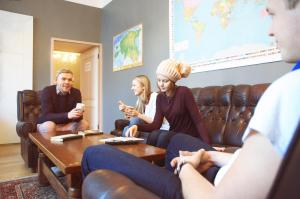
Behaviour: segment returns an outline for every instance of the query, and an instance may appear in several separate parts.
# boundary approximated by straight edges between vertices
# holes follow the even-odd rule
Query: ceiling
[[[106,5],[112,1],[113,0],[64,0],[67,1],[71,2],[85,5],[94,7],[101,8],[105,7]]]
[[[81,53],[96,45],[94,45],[86,44],[70,42],[55,40],[54,41],[54,50],[56,51],[73,52],[77,53]]]

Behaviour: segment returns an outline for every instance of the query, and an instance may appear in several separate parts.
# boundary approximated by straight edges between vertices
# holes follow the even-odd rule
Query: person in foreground
[[[97,169],[110,169],[125,175],[141,186],[163,198],[210,198],[236,198],[251,199],[266,198],[274,180],[292,137],[300,120],[300,70],[294,70],[277,80],[267,89],[256,107],[255,112],[243,136],[244,144],[241,149],[232,155],[226,153],[214,151],[207,151],[206,144],[190,136],[182,134],[175,135],[168,146],[166,161],[171,160],[171,164],[179,178],[166,169],[160,168],[145,161],[106,145],[98,146],[98,150],[89,147],[82,158],[82,171],[84,176]],[[294,63],[300,60],[300,40],[298,36],[300,20],[300,5],[299,0],[269,0],[267,10],[272,17],[272,24],[270,30],[270,36],[275,36],[284,61]],[[221,167],[212,184],[200,174],[212,165],[217,165]],[[94,159],[97,153],[105,154],[105,157]]]
[[[160,91],[157,97],[156,104],[156,113],[153,122],[148,124],[139,124],[131,126],[126,132],[126,136],[132,136],[136,137],[138,130],[141,131],[152,132],[148,138],[147,143],[158,147],[166,148],[172,136],[178,133],[184,133],[199,138],[209,144],[210,140],[206,130],[203,124],[202,119],[194,98],[190,89],[184,86],[177,86],[176,83],[180,79],[189,75],[191,71],[190,65],[173,59],[166,59],[159,64],[156,71],[157,79],[157,84]],[[166,118],[170,125],[170,132],[153,131],[159,129],[162,124],[164,117]]]
[[[146,123],[152,123],[155,114],[156,108],[156,100],[158,93],[154,92],[151,91],[151,85],[150,81],[148,77],[144,75],[137,75],[132,81],[132,85],[131,89],[134,93],[134,95],[138,97],[135,108],[133,107],[128,106],[121,101],[119,101],[119,110],[125,113],[125,117],[130,119],[130,121],[129,125],[125,127],[123,131],[122,136],[125,136],[125,134],[128,128],[134,125]],[[169,129],[169,125],[166,119],[164,117],[163,123],[160,129],[164,130],[168,130]]]
[[[56,78],[56,85],[47,86],[43,89],[41,97],[41,105],[42,113],[38,120],[37,128],[39,133],[41,133],[45,138],[49,138],[56,135],[56,131],[75,131],[84,130],[88,129],[89,125],[87,121],[83,119],[83,110],[76,108],[77,103],[81,103],[81,93],[79,89],[73,88],[73,75],[72,71],[66,69],[62,69],[58,71]]]
[[[227,154],[213,151],[208,152],[202,149],[195,152],[184,151],[180,151],[180,156],[175,158],[171,162],[172,166],[178,168],[179,177],[182,183],[182,190],[184,198],[247,198],[251,199],[256,198],[266,198],[274,180],[281,162],[287,150],[288,146],[300,120],[300,70],[293,70],[276,81],[269,87],[260,100],[243,137],[244,144],[241,150],[231,157]],[[300,60],[300,40],[298,36],[300,20],[300,5],[299,0],[269,0],[267,10],[272,19],[269,35],[275,37],[282,55],[283,60],[290,63],[294,63]],[[198,171],[205,168],[208,164],[215,164],[219,166],[227,165],[220,169],[215,179],[215,186],[208,182]],[[174,142],[180,142],[176,137]]]

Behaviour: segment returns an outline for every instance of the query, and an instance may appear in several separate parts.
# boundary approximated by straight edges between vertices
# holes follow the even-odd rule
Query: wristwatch
[[[188,164],[188,162],[184,161],[179,165],[177,166],[176,170],[176,174],[178,177],[182,168],[185,164]]]

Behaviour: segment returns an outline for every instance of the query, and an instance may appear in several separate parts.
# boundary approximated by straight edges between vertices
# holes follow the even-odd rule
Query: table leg
[[[47,178],[44,172],[45,163],[46,159],[46,156],[42,153],[40,151],[38,159],[38,181],[41,186],[45,186],[49,185],[48,179]]]
[[[73,174],[68,174],[66,177],[68,189],[68,197],[71,198],[81,198],[81,191],[82,181],[82,177],[81,173],[75,173]]]

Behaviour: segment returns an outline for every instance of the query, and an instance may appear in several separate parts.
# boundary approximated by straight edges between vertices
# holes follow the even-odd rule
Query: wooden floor
[[[36,175],[36,173],[32,173],[30,169],[26,168],[23,160],[20,153],[20,144],[7,144],[5,145],[0,145],[0,181],[3,181],[27,176]]]

